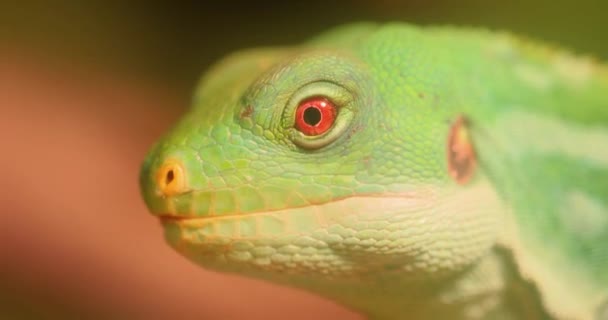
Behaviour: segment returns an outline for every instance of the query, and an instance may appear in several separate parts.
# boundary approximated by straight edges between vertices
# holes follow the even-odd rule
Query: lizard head
[[[337,30],[299,47],[242,51],[227,57],[208,72],[197,89],[191,110],[150,152],[144,163],[140,179],[143,196],[151,212],[162,220],[168,243],[182,254],[208,268],[269,278],[287,275],[313,279],[321,277],[351,279],[391,273],[418,278],[422,275],[433,277],[449,274],[466,267],[493,244],[495,219],[489,208],[494,199],[483,186],[483,179],[475,177],[463,184],[450,173],[450,141],[466,136],[460,128],[454,129],[458,114],[444,104],[458,102],[424,50],[424,42],[413,30],[404,35],[421,48],[391,49],[392,41],[373,26],[366,25]]]

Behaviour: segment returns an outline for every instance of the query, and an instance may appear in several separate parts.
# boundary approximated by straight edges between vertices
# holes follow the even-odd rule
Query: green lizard
[[[298,46],[247,50],[227,56],[204,76],[194,96],[193,108],[168,135],[158,142],[144,162],[140,178],[143,196],[151,212],[162,220],[168,243],[183,255],[209,269],[244,275],[312,291],[376,319],[608,319],[608,68],[593,61],[502,33],[452,28],[420,28],[403,24],[355,24],[334,29]]]

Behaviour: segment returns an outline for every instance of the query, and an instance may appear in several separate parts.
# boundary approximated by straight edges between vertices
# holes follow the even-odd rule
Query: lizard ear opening
[[[447,146],[447,154],[448,174],[459,184],[465,184],[471,180],[476,168],[476,157],[475,152],[468,129],[468,123],[464,117],[465,116],[459,115],[451,126],[448,137]]]

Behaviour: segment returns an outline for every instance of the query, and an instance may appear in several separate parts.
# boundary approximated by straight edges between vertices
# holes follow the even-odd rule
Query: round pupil
[[[322,115],[319,109],[313,106],[310,106],[304,110],[304,112],[303,116],[304,120],[308,125],[313,126],[317,125],[321,120]]]

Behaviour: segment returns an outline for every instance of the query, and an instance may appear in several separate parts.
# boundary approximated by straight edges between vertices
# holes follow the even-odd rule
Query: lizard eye
[[[296,146],[308,150],[316,150],[328,145],[344,134],[350,125],[354,117],[353,111],[355,100],[350,91],[341,86],[331,82],[323,81],[317,81],[305,85],[294,92],[287,102],[283,110],[281,123],[288,136]]]
[[[322,134],[332,127],[335,121],[337,112],[336,107],[333,102],[323,97],[315,97],[302,101],[297,107],[296,111],[295,128],[307,136],[314,136]]]

